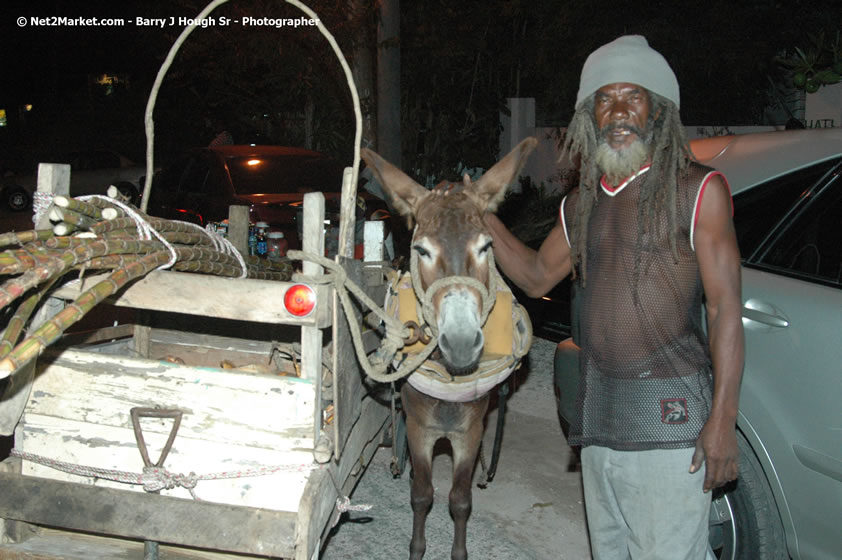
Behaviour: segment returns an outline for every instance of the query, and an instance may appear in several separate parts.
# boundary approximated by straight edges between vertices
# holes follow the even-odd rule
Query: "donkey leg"
[[[432,461],[434,444],[443,434],[436,420],[436,400],[414,389],[409,383],[405,383],[401,390],[401,398],[406,417],[407,440],[412,462],[411,504],[413,512],[413,528],[410,546],[410,560],[419,560],[423,557],[426,549],[425,523],[433,502],[434,489],[432,482]]]
[[[451,554],[452,560],[467,560],[466,542],[467,538],[467,523],[472,507],[472,481],[474,468],[484,429],[483,420],[488,403],[488,396],[471,404],[472,408],[465,410],[464,429],[449,435],[453,452],[453,481],[449,497],[450,512],[454,522],[454,538]]]
[[[421,560],[425,554],[426,548],[425,526],[427,517],[433,502],[434,488],[432,482],[432,455],[435,438],[431,438],[416,420],[407,416],[407,435],[412,464],[413,476],[411,488],[411,505],[413,512],[413,527],[410,545],[410,560]]]

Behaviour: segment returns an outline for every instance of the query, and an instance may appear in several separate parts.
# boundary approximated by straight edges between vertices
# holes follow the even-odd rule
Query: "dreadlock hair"
[[[669,233],[669,243],[674,259],[678,260],[677,245],[678,229],[676,225],[677,204],[676,197],[679,176],[687,173],[690,162],[694,159],[675,103],[646,89],[650,102],[649,120],[646,126],[651,139],[649,145],[651,161],[650,170],[645,174],[641,188],[638,225],[638,244],[642,243],[643,235],[652,227],[657,227],[656,216],[666,211]],[[571,261],[574,277],[579,274],[584,285],[586,278],[588,226],[591,213],[596,203],[600,179],[603,173],[597,164],[595,156],[599,143],[598,136],[599,132],[594,114],[594,97],[592,96],[578,106],[568,128],[563,148],[572,160],[578,155],[580,160],[580,178],[579,193],[571,226]],[[638,250],[635,265],[636,277],[639,272],[640,253]]]

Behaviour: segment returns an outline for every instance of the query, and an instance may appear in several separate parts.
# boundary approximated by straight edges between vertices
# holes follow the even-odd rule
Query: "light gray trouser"
[[[593,560],[711,560],[715,558],[708,544],[708,530],[711,493],[703,493],[704,467],[694,474],[688,473],[694,449],[634,451],[616,451],[605,447],[589,446],[582,450],[581,457],[585,502]]]

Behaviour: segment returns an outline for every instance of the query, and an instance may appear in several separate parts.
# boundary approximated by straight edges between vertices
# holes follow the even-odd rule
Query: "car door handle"
[[[789,321],[779,316],[768,313],[755,309],[743,306],[742,316],[747,319],[765,324],[774,327],[785,328],[789,326]]]

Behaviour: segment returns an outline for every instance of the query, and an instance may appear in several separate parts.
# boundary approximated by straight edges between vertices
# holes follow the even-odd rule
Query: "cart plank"
[[[389,417],[389,408],[370,397],[363,399],[361,418],[352,428],[345,448],[346,452],[339,463],[331,462],[329,468],[315,472],[309,479],[299,506],[299,520],[310,519],[307,524],[302,523],[299,528],[307,527],[308,531],[300,530],[296,541],[299,554],[295,560],[311,560],[303,555],[302,551],[319,550],[340,513],[334,506],[334,501],[337,497],[337,484],[341,487],[342,496],[350,496],[372,459],[379,446],[383,430]],[[331,475],[336,480],[336,484],[330,479]]]
[[[25,452],[80,466],[73,475],[32,461],[24,461],[22,474],[105,487],[143,489],[87,475],[86,466],[140,474],[143,466],[131,423],[130,412],[133,407],[176,409],[184,411],[180,427],[164,466],[172,473],[194,473],[216,479],[199,481],[195,491],[202,500],[283,511],[296,511],[312,467],[313,383],[301,379],[210,368],[181,366],[161,362],[73,350],[43,360],[19,432],[17,447]],[[155,463],[170,432],[171,419],[143,419],[141,424],[151,460]],[[167,496],[190,497],[185,487],[162,490]],[[226,478],[214,478],[224,472]]]
[[[81,533],[43,528],[38,528],[37,533],[24,541],[0,544],[0,560],[136,560],[143,558],[144,546],[142,542]],[[255,557],[167,545],[160,545],[159,550],[159,560],[244,560]]]
[[[156,270],[121,291],[111,302],[115,305],[159,311],[181,313],[208,317],[252,321],[262,323],[276,323],[311,326],[322,328],[329,326],[332,316],[331,286],[316,285],[317,308],[307,317],[295,317],[286,311],[283,301],[286,290],[293,283],[250,279],[236,279],[198,274]],[[73,283],[58,290],[55,296],[74,300],[80,293],[79,284]],[[97,275],[84,280],[85,289],[93,286],[97,280],[105,279],[108,275]]]
[[[335,455],[340,458],[353,426],[358,421],[362,408],[363,398],[370,389],[364,382],[366,376],[357,359],[349,327],[345,317],[344,308],[335,303],[337,311],[333,326],[334,353],[333,360],[334,381],[333,386],[335,409],[334,429]],[[382,302],[385,297],[385,286],[368,286],[364,280],[363,262],[349,259],[339,259],[349,279],[364,287],[367,294],[376,302]],[[363,325],[362,316],[354,310],[354,316],[348,319],[359,325]],[[370,342],[380,342],[376,337],[372,338],[366,335],[372,332],[364,329],[363,340]],[[373,345],[365,349],[366,353],[372,352],[377,346]]]
[[[0,472],[0,517],[56,527],[215,550],[287,558],[294,557],[294,536],[297,514],[183,499],[151,494],[135,493]]]

